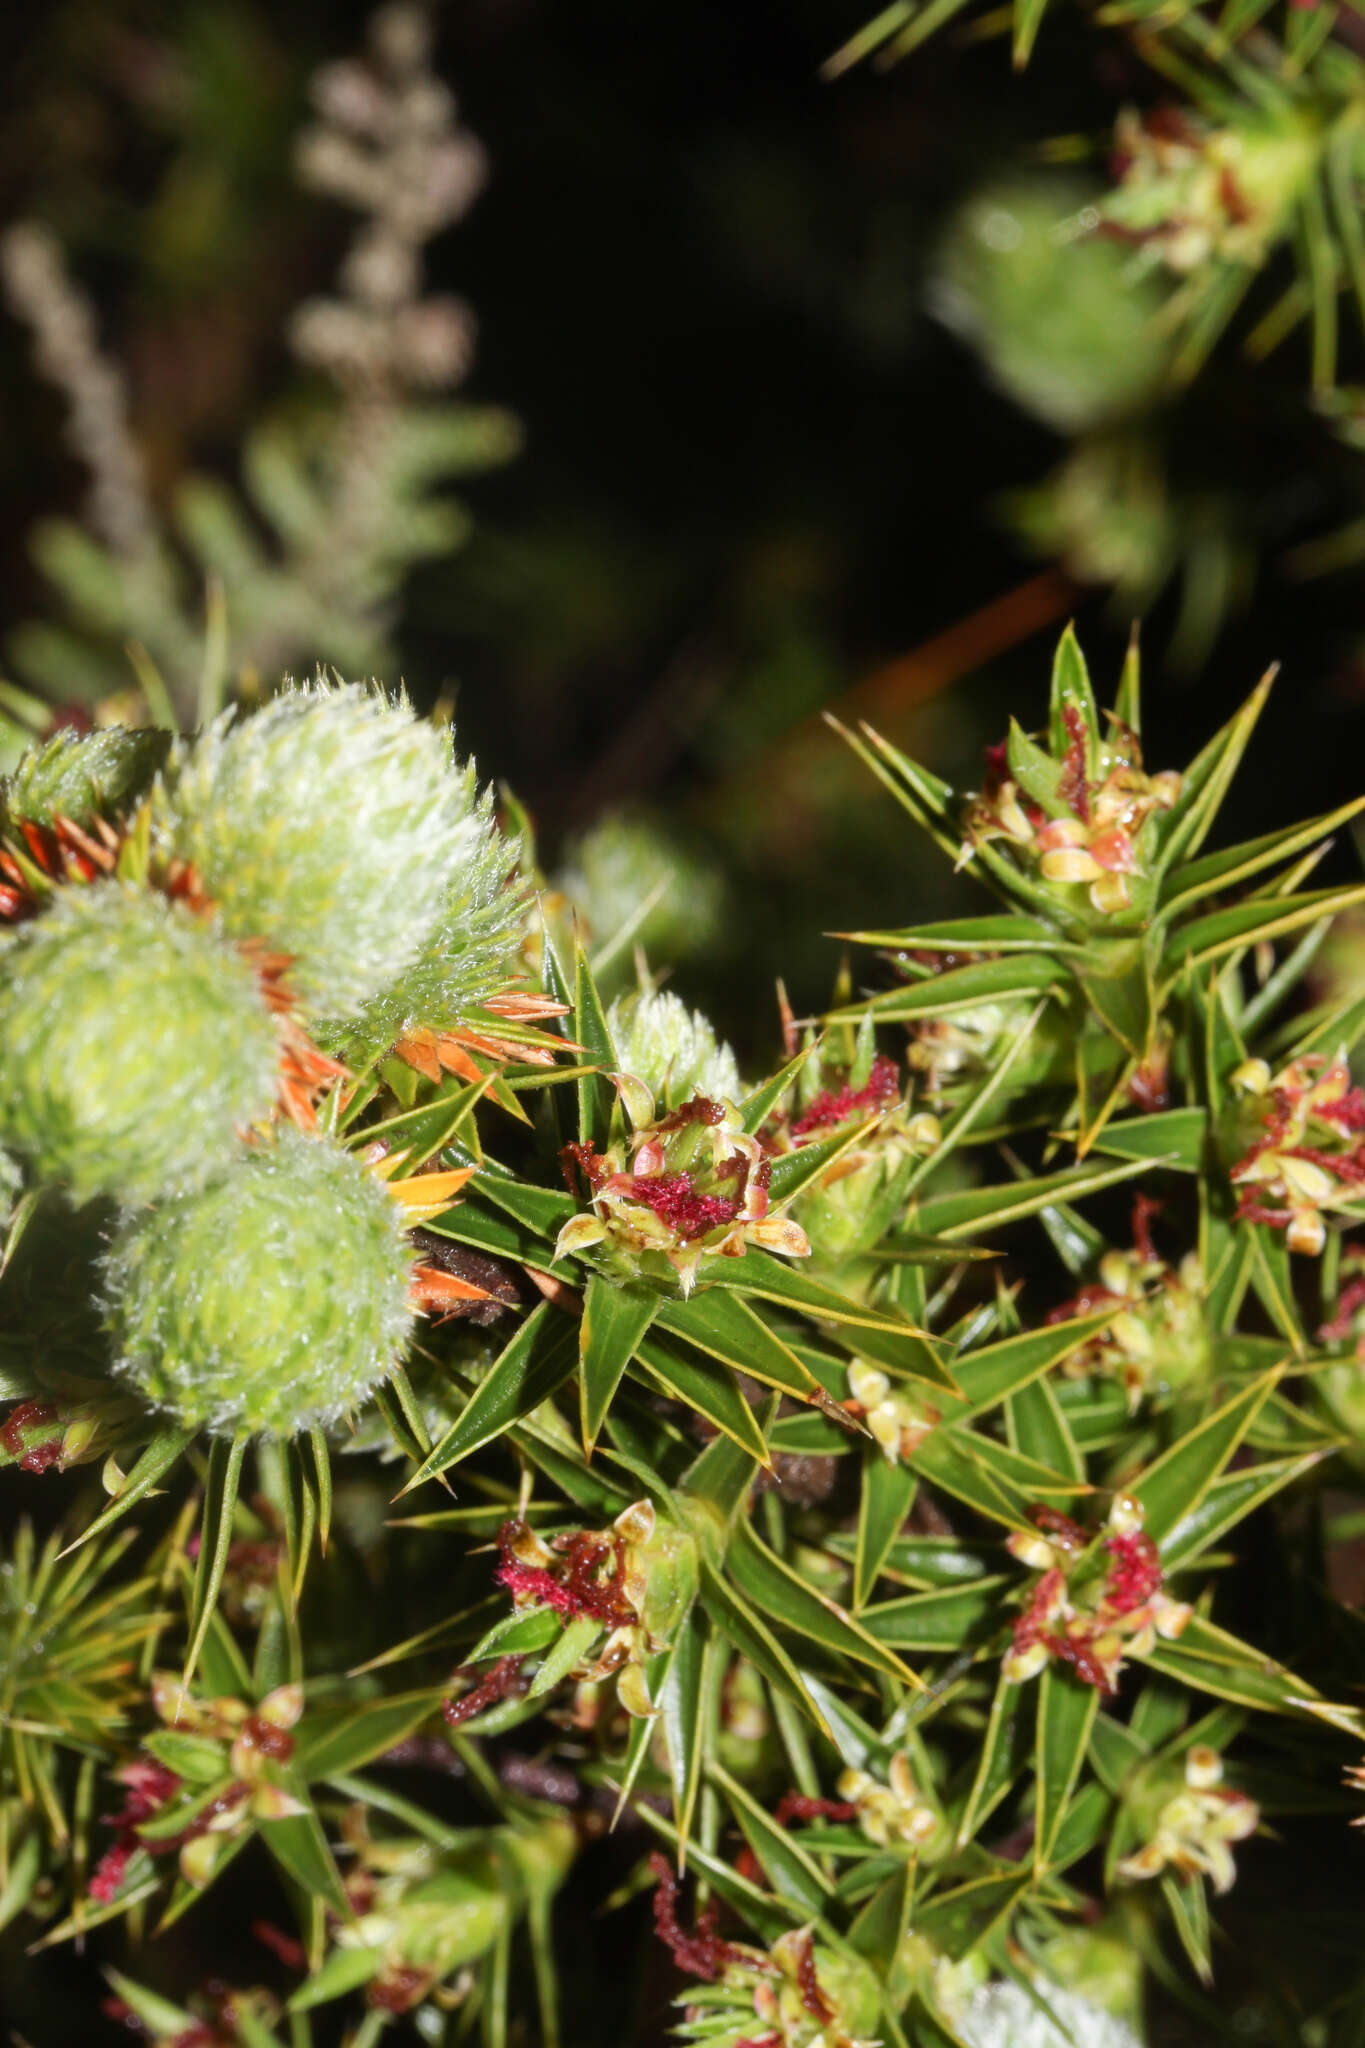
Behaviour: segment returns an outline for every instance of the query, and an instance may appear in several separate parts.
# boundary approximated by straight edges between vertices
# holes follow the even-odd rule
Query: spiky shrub
[[[158,1105],[105,1128],[138,1073],[137,1003],[100,1030],[110,970],[77,958],[49,1015],[76,1050],[60,1103],[30,1089],[7,1253],[1,1449],[13,1484],[98,1462],[105,1497],[67,1478],[75,1566],[19,1548],[7,1567],[3,1915],[44,1913],[49,1943],[86,1936],[109,1961],[118,2013],[154,2039],[371,2043],[407,2015],[423,2039],[657,2039],[672,1958],[680,2038],[742,2048],[1143,2040],[1154,1985],[1194,2001],[1206,2039],[1248,2032],[1237,1986],[1214,2004],[1211,1901],[1235,1911],[1243,1859],[1293,1858],[1299,1808],[1343,1829],[1355,1801],[1338,1783],[1362,1739],[1349,1620],[1323,1592],[1269,1604],[1253,1543],[1317,1587],[1365,1462],[1365,1290],[1351,1228],[1365,1205],[1365,1102],[1348,1069],[1365,1004],[1315,1006],[1303,993],[1315,950],[1362,885],[1302,886],[1342,814],[1207,851],[1265,689],[1182,770],[1143,761],[1136,656],[1105,716],[1068,633],[1041,732],[1013,726],[973,792],[957,792],[868,730],[852,742],[911,817],[998,897],[990,914],[869,933],[868,990],[820,1023],[784,1018],[784,1064],[746,1083],[703,1019],[649,987],[607,1010],[584,952],[529,932],[513,854],[444,744],[379,696],[320,690],[181,747],[163,783],[81,841],[58,818],[1,851],[9,917],[0,1062],[33,1060],[29,960],[77,929],[125,954],[100,905],[129,905],[245,966],[274,1034],[271,1097],[225,1129],[193,1121],[198,1169],[163,1180]],[[631,1981],[582,1966],[584,1928],[646,1887],[653,1931]],[[254,1919],[275,1886],[258,1983],[224,1992],[202,1902]],[[1365,2019],[1359,1989],[1320,1970],[1274,1995],[1334,2045]],[[200,1927],[202,1994],[134,1941],[151,1908]],[[337,903],[360,905],[383,941],[348,959]],[[227,1032],[192,1048],[210,1096],[238,1044]],[[80,1560],[99,1556],[113,1591],[77,1608]],[[156,1054],[175,1088],[193,1019]],[[269,763],[240,808],[237,761]],[[154,1037],[156,952],[147,948],[144,1012]],[[307,759],[276,742],[307,719]],[[277,859],[309,818],[307,859]]]

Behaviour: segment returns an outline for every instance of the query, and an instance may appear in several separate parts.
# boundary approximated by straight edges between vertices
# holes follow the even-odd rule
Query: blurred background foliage
[[[819,931],[946,913],[941,883],[910,869],[894,814],[818,718],[865,716],[954,779],[966,776],[1009,709],[1033,716],[1049,635],[1074,612],[1103,673],[1140,616],[1153,691],[1149,755],[1157,766],[1215,725],[1270,659],[1287,666],[1266,750],[1276,781],[1241,793],[1245,832],[1354,793],[1364,671],[1358,593],[1365,480],[1352,386],[1363,344],[1343,320],[1335,392],[1310,397],[1312,343],[1296,330],[1272,353],[1231,333],[1178,385],[1154,313],[1163,294],[1122,242],[1093,233],[1118,112],[1171,97],[1140,36],[1059,7],[1021,83],[995,19],[958,20],[903,61],[821,67],[867,20],[861,0],[688,0],[644,15],[613,0],[464,0],[436,12],[434,65],[491,165],[475,204],[448,207],[424,250],[426,292],[476,309],[475,363],[448,362],[463,421],[437,449],[422,422],[450,401],[403,387],[418,477],[371,468],[370,512],[394,541],[376,591],[324,576],[306,604],[258,581],[208,624],[235,681],[269,686],[272,666],[386,666],[424,700],[454,695],[462,741],[528,805],[544,865],[664,890],[635,930],[746,1050],[772,1047],[777,1014],[758,993],[782,972],[798,1010],[821,1002],[839,956]],[[324,469],[357,399],[355,379],[298,347],[297,308],[327,298],[356,233],[356,211],[297,175],[312,78],[364,47],[366,9],[311,0],[52,0],[6,20],[0,217],[50,229],[92,308],[98,345],[121,370],[150,521],[172,535],[176,630],[150,651],[189,720],[203,641],[203,559],[252,547],[260,571],[335,560]],[[9,315],[0,326],[6,429],[0,440],[0,596],[14,681],[87,702],[136,630],[106,601],[98,663],[51,636],[91,567],[50,522],[80,517],[89,480],[66,438],[66,400],[34,368],[31,326]],[[289,532],[290,476],[270,495],[270,455],[284,445],[320,493]],[[1361,31],[1348,13],[1332,33],[1344,49]]]

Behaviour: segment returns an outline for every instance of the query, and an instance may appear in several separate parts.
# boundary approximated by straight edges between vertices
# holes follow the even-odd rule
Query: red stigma
[[[817,1131],[837,1126],[861,1113],[885,1108],[899,1096],[899,1077],[895,1060],[880,1054],[873,1063],[867,1084],[856,1092],[846,1083],[837,1091],[824,1091],[815,1097],[800,1117],[791,1124],[790,1133],[795,1140]]]
[[[58,1410],[53,1405],[36,1400],[29,1400],[17,1404],[0,1427],[0,1444],[22,1470],[37,1474],[61,1463],[63,1431],[59,1428],[55,1434],[32,1444],[26,1443],[26,1433],[57,1420]]]
[[[835,2018],[835,2009],[819,1986],[816,1970],[813,1936],[808,1931],[804,1936],[797,1962],[797,1982],[802,2004],[807,2012],[819,2023],[825,2023]]]
[[[454,1728],[519,1690],[518,1680],[524,1656],[510,1655],[496,1660],[490,1671],[467,1692],[457,1699],[447,1698],[442,1702],[442,1714],[448,1725]],[[463,1676],[472,1667],[459,1667],[453,1677]]]
[[[495,1578],[517,1598],[549,1607],[569,1620],[586,1614],[608,1628],[631,1625],[638,1617],[621,1589],[622,1573],[621,1538],[611,1539],[585,1531],[558,1538],[554,1546],[564,1560],[553,1569],[525,1565],[516,1558],[513,1546],[525,1525],[513,1519],[503,1525],[499,1533],[501,1561]],[[609,1560],[613,1568],[604,1581],[599,1574]]]
[[[653,1897],[653,1913],[656,1933],[669,1949],[678,1968],[709,1983],[718,1980],[732,1956],[732,1946],[716,1931],[714,1907],[709,1907],[699,1915],[694,1929],[690,1932],[682,1927],[677,1918],[679,1881],[663,1854],[655,1850],[649,1858],[649,1868],[658,1881]]]
[[[1141,1606],[1160,1590],[1163,1577],[1157,1548],[1152,1538],[1140,1530],[1107,1538],[1105,1547],[1113,1560],[1105,1584],[1103,1603],[1109,1614],[1115,1617],[1125,1615]]]
[[[741,1205],[738,1198],[702,1194],[696,1188],[690,1175],[680,1173],[629,1177],[626,1199],[651,1210],[679,1237],[685,1240],[703,1237],[712,1230],[733,1222]]]

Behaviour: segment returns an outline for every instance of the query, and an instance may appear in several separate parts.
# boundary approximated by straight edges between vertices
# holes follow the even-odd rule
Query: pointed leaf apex
[[[1098,771],[1099,725],[1098,714],[1087,666],[1072,622],[1068,624],[1057,646],[1051,681],[1049,734],[1051,752],[1055,761],[1061,762],[1074,741],[1067,714],[1080,717],[1086,749],[1088,774],[1094,776]]]

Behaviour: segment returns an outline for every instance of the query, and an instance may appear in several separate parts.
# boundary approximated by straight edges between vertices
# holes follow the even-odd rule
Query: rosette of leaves
[[[981,793],[959,793],[866,727],[848,741],[914,820],[1003,903],[1003,914],[848,936],[894,950],[907,985],[873,998],[867,1010],[879,1021],[918,1024],[1021,998],[1063,1006],[1072,1050],[1071,1103],[1062,1113],[1086,1149],[1125,1100],[1152,1108],[1169,1100],[1171,1063],[1182,1059],[1199,986],[1216,972],[1226,993],[1248,953],[1297,933],[1304,942],[1250,998],[1233,995],[1243,1036],[1288,1000],[1333,914],[1365,898],[1365,886],[1302,890],[1310,854],[1361,809],[1360,802],[1248,843],[1201,855],[1273,680],[1273,671],[1186,770],[1149,773],[1142,760],[1138,657],[1130,650],[1112,713],[1101,718],[1074,631],[1067,629],[1054,661],[1047,731],[1036,738],[1014,723],[1004,744],[990,751]],[[1057,1079],[1054,1040],[1022,1052],[1009,1092]],[[966,962],[937,972],[934,961],[948,953]],[[1192,1065],[1176,1079],[1197,1088]]]

